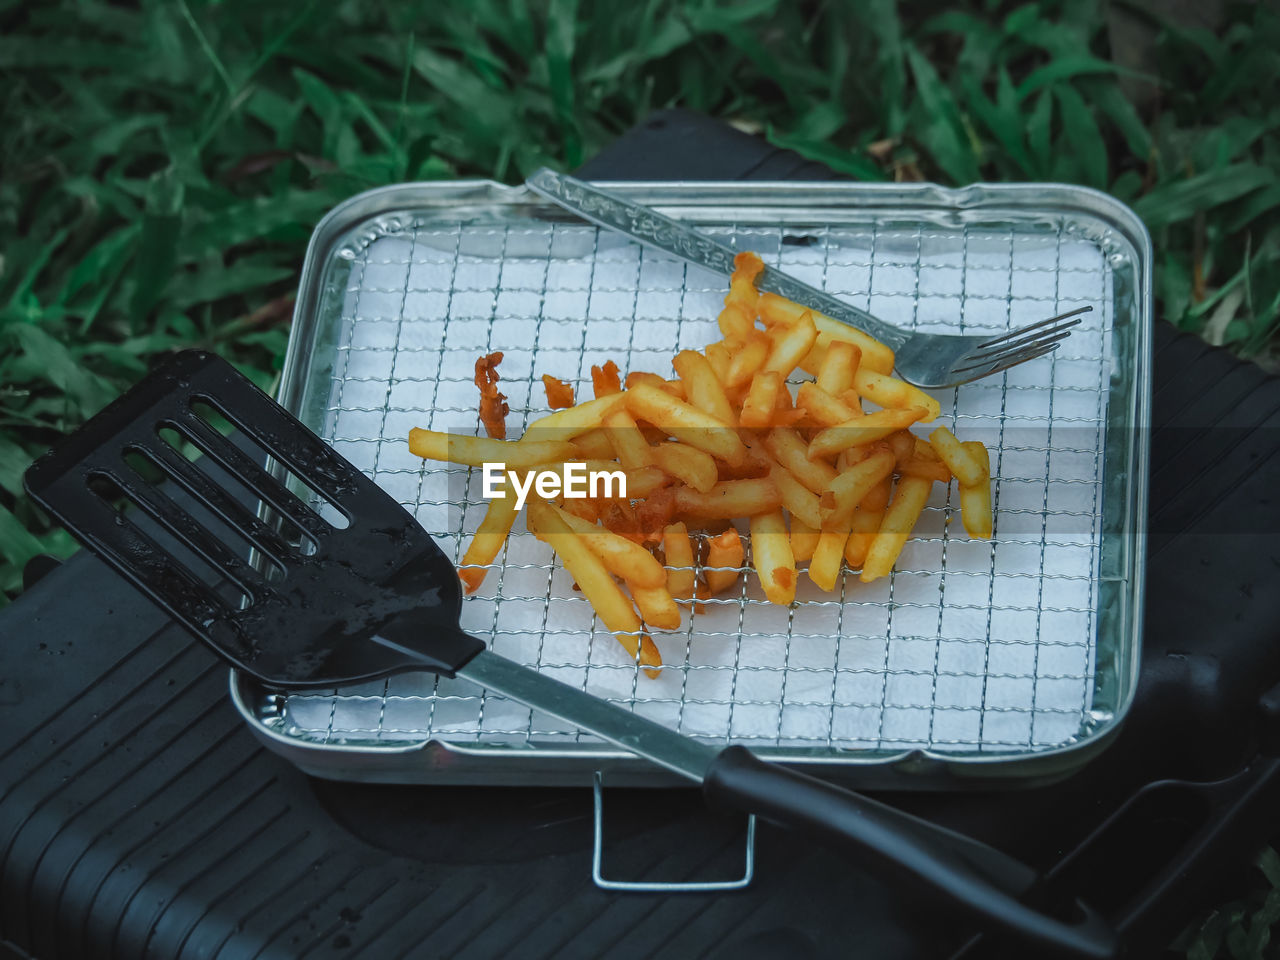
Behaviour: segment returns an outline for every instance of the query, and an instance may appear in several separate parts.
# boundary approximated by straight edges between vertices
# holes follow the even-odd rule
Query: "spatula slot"
[[[319,485],[278,457],[272,455],[255,434],[258,425],[243,425],[232,421],[227,413],[211,397],[195,396],[189,407],[198,419],[224,436],[229,430],[238,428],[246,440],[260,453],[265,471],[272,477],[283,477],[285,487],[292,493],[300,496],[307,501],[307,507],[330,527],[340,530],[349,528],[350,520],[346,512],[334,498]],[[320,441],[315,442],[323,448]]]
[[[253,584],[261,582],[261,577],[227,546],[217,542],[207,529],[201,529],[195,519],[153,488],[143,489],[125,480],[96,470],[87,477],[87,485],[116,515],[116,524],[123,528],[120,547],[126,552],[145,557],[150,578],[162,576],[174,582],[191,598],[196,594],[194,580],[208,588],[228,612],[251,602]]]
[[[172,421],[164,421],[156,432],[162,442],[153,451],[165,473],[266,556],[282,562],[290,554],[310,555],[316,553],[316,541],[296,523],[280,511],[269,508],[264,519],[252,513],[261,501],[256,493],[204,453],[197,444]]]

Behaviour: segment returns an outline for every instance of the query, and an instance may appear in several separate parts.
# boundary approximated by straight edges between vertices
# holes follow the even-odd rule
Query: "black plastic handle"
[[[744,747],[735,746],[724,749],[709,768],[702,787],[709,805],[750,812],[820,838],[834,840],[873,869],[897,876],[900,880],[929,888],[985,923],[1059,956],[1111,959],[1120,948],[1115,933],[1101,916],[1078,902],[1079,919],[1071,924],[1046,915],[1019,901],[1034,885],[1036,873],[1020,862],[988,846],[875,801],[798,772],[760,760]]]

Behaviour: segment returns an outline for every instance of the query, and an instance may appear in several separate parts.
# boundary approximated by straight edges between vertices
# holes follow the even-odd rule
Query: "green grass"
[[[655,108],[682,105],[729,119],[856,178],[970,181],[1061,180],[1103,188],[1136,207],[1155,236],[1159,315],[1246,354],[1273,360],[1280,317],[1280,16],[1273,3],[1237,3],[1216,34],[1153,21],[1154,56],[1142,75],[1116,62],[1099,2],[957,3],[940,13],[904,12],[888,1],[667,0],[607,5],[586,0],[270,3],[259,0],[28,3],[0,0],[0,64],[4,121],[0,132],[0,444],[0,602],[19,588],[22,565],[37,552],[69,553],[73,545],[24,500],[20,478],[31,458],[142,374],[156,355],[191,345],[217,350],[269,388],[283,354],[294,285],[310,229],[326,210],[354,192],[393,181],[474,176],[516,181],[541,163],[570,169]],[[1225,934],[1194,941],[1195,956],[1254,956]]]

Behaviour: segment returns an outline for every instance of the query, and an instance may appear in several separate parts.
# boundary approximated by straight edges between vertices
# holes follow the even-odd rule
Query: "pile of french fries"
[[[524,436],[513,441],[413,429],[408,440],[413,454],[470,466],[501,462],[527,488],[527,471],[564,473],[566,463],[580,463],[592,471],[623,471],[626,496],[566,497],[541,485],[527,500],[527,530],[552,547],[609,632],[653,676],[662,658],[647,629],[676,630],[681,624],[681,608],[739,586],[747,552],[735,521],[749,528],[750,564],[768,601],[789,606],[795,599],[799,565],[821,590],[834,590],[844,565],[866,583],[890,574],[935,484],[958,479],[962,523],[971,537],[990,538],[993,524],[988,451],[980,442],[961,442],[943,425],[922,439],[908,428],[940,416],[938,400],[891,375],[895,356],[887,346],[863,333],[754,286],[763,265],[755,253],[739,253],[718,324],[724,339],[673,357],[674,378],[633,371],[622,384],[615,363],[592,368],[593,399],[575,403],[570,385],[544,377],[553,412],[530,424]],[[516,498],[509,488],[492,501],[462,560],[460,575],[469,593],[478,590],[516,522]],[[812,375],[792,393],[788,381],[798,369]]]

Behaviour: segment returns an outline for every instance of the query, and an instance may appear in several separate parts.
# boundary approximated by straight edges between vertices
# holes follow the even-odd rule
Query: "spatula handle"
[[[1103,918],[1077,902],[1078,922],[1068,923],[1041,912],[1017,899],[1035,883],[1034,870],[994,849],[863,796],[787,768],[760,760],[744,747],[732,746],[720,752],[707,771],[702,788],[710,806],[749,812],[834,843],[857,856],[858,864],[934,890],[970,914],[1024,942],[1037,944],[1039,955],[1108,959],[1118,951],[1118,939]]]

